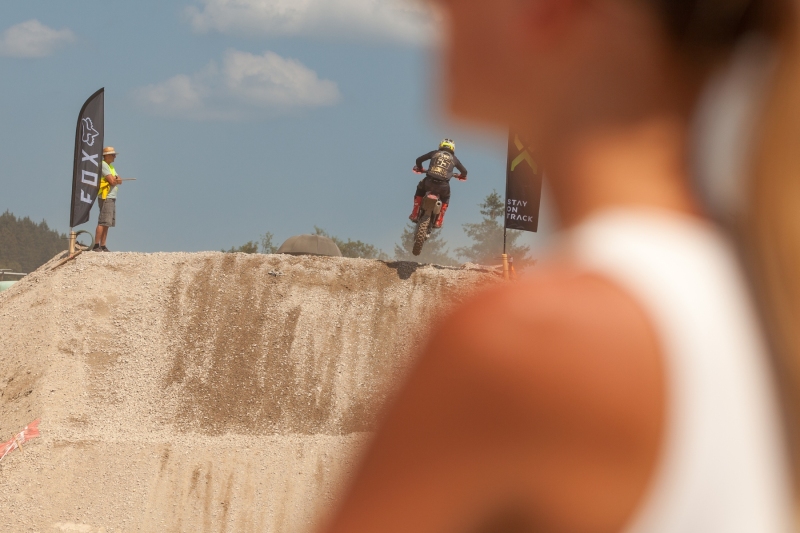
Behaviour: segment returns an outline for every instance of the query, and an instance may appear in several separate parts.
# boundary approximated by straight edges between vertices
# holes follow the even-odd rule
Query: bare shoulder
[[[498,378],[509,379],[508,371],[517,376],[521,368],[532,370],[523,376],[528,380],[544,380],[546,384],[554,377],[565,378],[559,385],[566,386],[572,383],[588,386],[587,394],[596,388],[603,393],[608,386],[630,385],[620,391],[636,392],[640,387],[634,385],[650,378],[652,386],[662,381],[661,356],[653,325],[641,305],[628,293],[612,281],[604,277],[575,270],[560,269],[545,272],[524,282],[502,285],[483,292],[461,306],[438,328],[429,345],[428,357],[454,359],[466,370],[474,368],[483,373],[484,367],[496,370]],[[537,389],[546,394],[548,388]]]
[[[491,520],[504,520],[506,511],[522,516],[531,530],[543,533],[569,531],[580,532],[619,531],[635,511],[653,478],[663,427],[665,394],[661,354],[649,320],[633,298],[604,278],[561,269],[543,273],[529,281],[495,287],[469,300],[441,323],[388,410],[337,513],[332,518],[326,533],[383,532],[488,531],[505,530]]]
[[[621,527],[639,503],[652,478],[662,439],[666,397],[663,355],[653,325],[640,304],[623,289],[607,278],[568,269],[546,271],[526,281],[493,288],[473,298],[448,318],[432,339],[425,355],[433,366],[461,374],[452,378],[453,389],[464,395],[463,402],[481,404],[467,423],[477,432],[489,427],[495,437],[524,442],[528,453],[515,459],[517,468],[524,462],[535,476],[523,476],[517,482],[528,485],[536,507],[548,509],[542,525],[555,521],[576,531],[593,530],[601,523],[612,529]]]

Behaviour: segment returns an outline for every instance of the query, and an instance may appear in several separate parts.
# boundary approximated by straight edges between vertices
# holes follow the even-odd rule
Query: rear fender
[[[422,201],[422,209],[427,213],[432,213],[437,216],[442,209],[442,202],[439,197],[432,193],[428,193]]]

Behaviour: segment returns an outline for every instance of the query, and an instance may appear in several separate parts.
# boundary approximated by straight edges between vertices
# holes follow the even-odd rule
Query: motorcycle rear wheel
[[[412,254],[415,256],[419,256],[421,253],[424,244],[428,237],[428,231],[431,221],[431,217],[426,216],[425,219],[418,224],[413,247]]]

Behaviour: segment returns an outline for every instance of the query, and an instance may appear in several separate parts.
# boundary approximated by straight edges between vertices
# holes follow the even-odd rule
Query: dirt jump
[[[157,532],[304,533],[334,503],[385,402],[411,364],[437,314],[499,276],[491,270],[469,266],[457,268],[327,257],[207,253],[191,254],[87,253],[53,271],[55,260],[0,295],[0,443],[39,418],[41,436],[23,444],[0,461],[0,531],[107,533]]]

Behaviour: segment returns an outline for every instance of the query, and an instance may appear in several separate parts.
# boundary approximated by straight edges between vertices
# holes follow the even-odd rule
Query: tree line
[[[412,256],[415,225],[408,223],[400,236],[399,242],[395,244],[392,257],[375,246],[359,240],[343,239],[331,234],[319,227],[314,227],[315,234],[331,238],[345,257],[387,260],[413,261],[443,265],[456,265],[462,262],[470,262],[480,264],[498,264],[502,253],[505,205],[501,196],[495,191],[488,195],[479,205],[481,222],[464,224],[463,229],[471,241],[471,245],[450,250],[440,231],[436,229],[425,245],[420,256]],[[51,259],[68,248],[67,235],[50,228],[45,221],[36,224],[29,217],[19,218],[7,211],[0,216],[0,268],[26,273],[32,272]],[[223,251],[227,252],[260,253],[272,254],[277,252],[278,246],[272,233],[265,233],[259,241],[253,241]],[[529,248],[518,243],[521,233],[509,229],[507,241],[508,252],[520,268],[530,263]]]
[[[412,261],[450,266],[465,262],[489,265],[499,263],[503,249],[503,240],[505,204],[499,193],[493,191],[479,205],[482,220],[477,223],[464,224],[462,228],[472,243],[468,246],[457,248],[451,251],[439,230],[434,230],[432,236],[427,240],[420,256],[413,256],[412,251],[416,225],[409,222],[404,229],[400,237],[400,242],[395,244],[393,260]],[[390,256],[373,245],[361,241],[345,240],[330,234],[321,228],[314,226],[315,234],[331,238],[339,248],[344,257],[370,259],[389,260]],[[518,244],[521,232],[510,229],[507,234],[507,251],[520,268],[532,263],[529,247]],[[259,253],[271,254],[277,252],[278,248],[274,241],[275,237],[272,233],[267,233],[258,241],[251,241],[241,246],[222,251],[230,253]]]
[[[55,255],[68,249],[68,236],[50,228],[45,221],[38,223],[33,222],[29,217],[19,218],[7,211],[0,216],[0,269],[9,269],[15,272],[30,273],[52,259]]]

